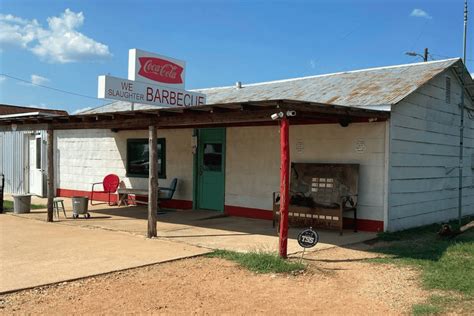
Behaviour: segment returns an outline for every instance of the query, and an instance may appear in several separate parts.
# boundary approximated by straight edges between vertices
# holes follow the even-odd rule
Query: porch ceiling
[[[114,129],[118,130],[131,129],[145,129],[153,124],[159,128],[190,128],[214,126],[265,125],[277,123],[269,117],[275,112],[292,110],[296,111],[296,116],[291,118],[291,124],[338,123],[341,119],[349,122],[366,122],[370,119],[385,120],[390,116],[389,112],[356,108],[351,107],[290,100],[268,100],[266,101],[231,103],[196,106],[187,108],[179,107],[92,114],[65,115],[50,117],[28,117],[0,119],[0,130],[12,130],[11,124],[16,124],[18,130],[51,129],[61,130],[72,129]]]

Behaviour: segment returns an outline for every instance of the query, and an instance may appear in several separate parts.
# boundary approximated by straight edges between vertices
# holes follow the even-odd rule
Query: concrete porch
[[[220,212],[200,210],[170,210],[158,215],[158,222],[157,226],[158,238],[162,239],[210,249],[222,249],[246,252],[251,251],[278,251],[278,237],[276,229],[272,227],[271,221],[257,219],[223,216]],[[140,236],[146,236],[147,230],[147,208],[142,206],[109,206],[105,204],[89,206],[89,211],[91,218],[85,220],[82,216],[78,219],[73,219],[71,199],[64,198],[67,217],[66,219],[61,211],[58,217],[53,218],[58,224],[76,226],[93,229],[102,229],[111,231],[124,232]],[[337,231],[317,229],[320,236],[320,242],[312,251],[337,246],[343,246],[376,238],[376,233],[364,232],[355,233],[347,229],[341,237]],[[290,228],[289,232],[288,253],[295,253],[303,250],[296,241],[298,233],[304,228]],[[19,217],[46,221],[46,209],[37,209],[28,214],[14,214]],[[46,205],[46,199],[32,197],[32,203]]]

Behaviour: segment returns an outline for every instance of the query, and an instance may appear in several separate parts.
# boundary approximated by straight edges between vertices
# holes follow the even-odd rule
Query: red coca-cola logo
[[[139,60],[141,67],[138,74],[151,80],[164,83],[178,84],[183,83],[182,77],[183,67],[172,62],[158,58],[152,57],[140,57]]]

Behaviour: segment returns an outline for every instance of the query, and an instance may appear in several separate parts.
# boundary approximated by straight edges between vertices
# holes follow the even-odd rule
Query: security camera
[[[276,120],[283,117],[284,115],[284,113],[282,112],[278,112],[280,113],[275,113],[271,115],[272,120]]]
[[[296,111],[292,110],[290,110],[286,112],[287,117],[291,117],[296,116]]]

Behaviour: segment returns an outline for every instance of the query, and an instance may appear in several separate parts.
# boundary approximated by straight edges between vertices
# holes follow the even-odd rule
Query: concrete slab
[[[158,235],[160,239],[174,241],[196,246],[214,249],[222,249],[246,252],[255,250],[272,251],[278,251],[278,236],[270,221],[237,217],[224,217],[220,212],[197,210],[179,210],[158,215]],[[147,208],[142,206],[120,207],[110,207],[103,204],[90,207],[91,219],[72,219],[72,205],[70,199],[65,198],[65,202],[68,218],[64,218],[62,212],[58,220],[61,224],[126,232],[145,237],[147,226]],[[314,251],[331,247],[348,245],[376,238],[376,233],[366,232],[355,233],[346,229],[341,237],[337,231],[316,229],[320,235],[320,243],[310,250]],[[302,251],[296,240],[298,234],[303,228],[289,228],[288,253],[294,253]],[[22,214],[23,217],[45,220],[46,216],[45,210],[34,210],[29,214]],[[45,200],[35,199],[36,204],[45,204]]]
[[[120,270],[167,261],[204,254],[210,250],[183,243],[160,239],[148,239],[143,236],[134,235],[122,232],[99,229],[86,229],[77,225],[63,225],[59,222],[55,223],[47,223],[43,221],[33,220],[39,216],[45,218],[44,210],[21,217],[4,214],[0,215],[0,293],[6,292],[95,275]]]

